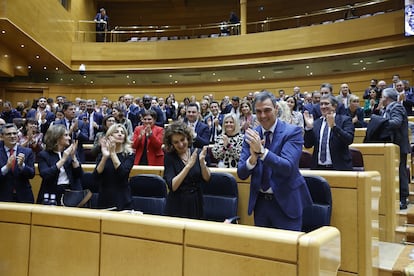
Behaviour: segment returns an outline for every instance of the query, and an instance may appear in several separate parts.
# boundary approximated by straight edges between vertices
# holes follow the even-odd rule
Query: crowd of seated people
[[[209,94],[197,99],[194,95],[179,102],[172,93],[165,98],[148,95],[141,97],[135,97],[129,94],[121,96],[115,101],[110,101],[107,97],[103,97],[99,104],[93,99],[85,100],[78,98],[71,102],[63,96],[59,96],[54,99],[42,97],[34,100],[31,106],[27,106],[18,110],[12,106],[10,101],[1,101],[0,125],[15,124],[17,129],[16,144],[32,151],[37,162],[44,151],[49,151],[49,155],[56,153],[56,160],[63,160],[58,164],[48,164],[48,169],[54,168],[56,178],[53,183],[72,177],[63,171],[70,159],[80,163],[80,167],[86,162],[85,158],[94,158],[88,162],[100,166],[94,171],[97,177],[108,170],[112,171],[118,167],[120,160],[129,159],[129,154],[133,155],[133,165],[164,165],[165,147],[163,143],[165,129],[175,121],[181,122],[187,126],[191,137],[188,141],[190,149],[209,147],[205,159],[208,166],[212,165],[229,168],[237,168],[246,129],[255,129],[261,125],[255,115],[255,95],[260,92],[249,92],[245,97],[227,96],[220,100]],[[335,95],[332,85],[324,82],[318,91],[300,93],[300,87],[295,86],[291,93],[279,89],[278,106],[278,119],[302,128],[305,147],[314,147],[312,168],[317,169],[326,169],[349,170],[353,168],[350,163],[351,157],[348,147],[353,141],[354,129],[368,126],[365,119],[375,114],[383,114],[386,107],[383,100],[382,91],[387,88],[394,88],[398,96],[396,102],[404,107],[405,116],[413,115],[414,91],[407,80],[401,80],[398,75],[394,75],[390,86],[385,81],[372,79],[369,86],[363,93],[364,105],[360,107],[360,98],[351,92],[349,85],[345,83],[340,85],[339,93]],[[59,141],[60,149],[53,149],[53,145],[47,145],[46,135],[51,126],[61,125],[66,132],[59,132],[62,137],[69,137],[70,141],[68,145],[66,140]],[[107,142],[115,139],[106,132],[114,125],[121,125],[116,133],[125,131],[127,146],[120,142],[115,148],[109,146]],[[10,170],[2,169],[8,163],[8,158],[2,158],[0,162],[1,173],[8,174]],[[126,202],[110,201],[119,209],[129,206]],[[85,157],[85,144],[90,144],[91,153]],[[73,145],[69,153],[64,154],[64,148],[69,145]],[[62,195],[62,189],[53,188],[54,192],[58,191],[58,196]],[[107,191],[105,196],[117,194]],[[5,148],[1,141],[0,152]],[[129,190],[122,190],[122,197]],[[50,177],[42,172],[42,178]],[[42,193],[47,189],[43,184]],[[109,205],[102,203],[102,207]],[[102,153],[102,144],[105,149]]]

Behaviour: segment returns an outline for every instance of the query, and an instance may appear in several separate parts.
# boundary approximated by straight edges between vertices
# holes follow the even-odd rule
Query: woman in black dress
[[[130,172],[133,166],[134,160],[134,154],[133,154],[129,139],[127,137],[127,130],[123,125],[118,123],[111,126],[107,131],[105,137],[101,138],[100,143],[102,153],[98,156],[97,165],[94,171],[95,180],[99,183],[98,208],[111,208],[116,207],[116,210],[123,210],[131,208],[131,193],[128,181]]]
[[[205,160],[207,149],[207,145],[201,149],[192,149],[188,146],[192,144],[192,130],[185,123],[179,122],[175,122],[166,128],[164,136],[164,142],[167,152],[164,159],[164,177],[169,188],[169,193],[167,199],[166,210],[166,214],[171,216],[201,219],[203,214],[201,183],[209,181],[210,177],[210,172],[206,164]]]

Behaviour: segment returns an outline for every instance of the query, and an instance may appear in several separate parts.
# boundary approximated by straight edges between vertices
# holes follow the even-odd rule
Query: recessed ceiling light
[[[175,80],[174,83],[178,83],[178,80]]]
[[[126,78],[129,78],[131,76],[127,75]]]
[[[306,65],[306,69],[309,69],[311,67],[308,65]]]
[[[221,82],[221,79],[217,79],[218,82]]]
[[[47,81],[50,79],[47,77],[44,79]]]
[[[4,34],[7,32],[4,30],[2,30],[1,33]]]
[[[54,69],[57,71],[60,69],[57,67]]]
[[[92,84],[95,82],[92,80],[89,82]]]
[[[358,62],[363,63],[363,60],[362,59]]]
[[[134,84],[137,82],[134,80],[131,82]]]
[[[172,78],[173,77],[170,73],[169,77]]]
[[[22,69],[22,66],[18,65],[17,67],[16,65],[16,69],[20,69],[18,70]]]
[[[265,79],[267,77],[263,76],[262,75],[262,79]]]
[[[257,70],[258,73],[262,73],[261,72],[260,68],[259,70]]]
[[[23,44],[21,44],[20,47],[23,48],[26,46]]]
[[[28,65],[27,68],[30,69],[33,67],[30,65]]]
[[[63,78],[60,78],[60,81],[63,81]]]
[[[362,70],[366,70],[366,67],[363,67]]]
[[[217,74],[214,72],[211,74],[214,76]]]
[[[45,70],[48,68],[45,66],[42,68]]]
[[[41,57],[38,55],[35,56],[37,60],[38,59]]]
[[[88,76],[84,75],[83,78],[86,78]]]
[[[71,81],[74,81],[73,77],[72,79],[71,77]]]
[[[4,54],[4,58],[8,58],[8,55],[6,54]]]

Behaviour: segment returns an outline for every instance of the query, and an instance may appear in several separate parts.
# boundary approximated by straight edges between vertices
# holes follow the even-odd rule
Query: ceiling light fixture
[[[7,32],[4,30],[2,30],[1,33],[4,34]]]
[[[26,46],[23,44],[21,44],[20,47],[23,48]]]
[[[38,55],[36,55],[35,58],[38,59],[41,57]]]

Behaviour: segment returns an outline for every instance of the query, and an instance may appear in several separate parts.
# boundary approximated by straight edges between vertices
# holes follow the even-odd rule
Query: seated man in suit
[[[313,147],[313,160],[312,169],[318,169],[345,170],[352,170],[352,158],[351,153],[349,150],[349,145],[352,144],[354,137],[354,126],[350,117],[336,113],[336,109],[338,105],[338,100],[333,96],[328,94],[322,96],[320,102],[320,108],[322,116],[323,117],[315,118],[307,111],[304,112],[305,129],[304,140],[304,145],[307,149]]]
[[[34,161],[34,155],[31,149],[18,145],[17,127],[13,124],[7,124],[2,127],[2,132],[3,140],[0,144],[0,166],[1,170],[0,175],[0,201],[27,203],[34,203],[34,198],[29,179],[30,180],[35,176]]]
[[[202,147],[209,144],[210,134],[210,130],[207,124],[206,124],[199,120],[200,118],[200,113],[198,105],[195,103],[189,103],[186,110],[186,118],[185,122],[193,129],[193,147],[198,148],[204,148]]]

